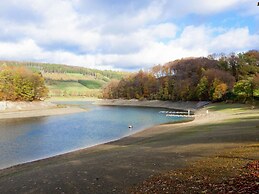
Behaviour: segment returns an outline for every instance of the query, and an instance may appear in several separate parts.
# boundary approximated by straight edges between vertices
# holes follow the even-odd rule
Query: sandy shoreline
[[[149,107],[153,107],[166,108],[171,109],[189,111],[187,110],[195,111],[210,103],[207,101],[187,101],[185,102],[181,101],[175,102],[169,101],[149,100],[142,100],[144,101],[134,100],[112,99],[104,99],[102,100],[97,101],[94,103],[98,105],[115,106],[132,106]]]
[[[259,126],[259,109],[231,113],[210,111],[208,115],[200,117],[191,122],[179,124],[172,124],[155,126],[133,135],[116,141],[58,156],[12,167],[4,170],[0,170],[0,192],[5,193],[98,193],[128,193],[130,188],[146,179],[152,175],[183,167],[189,162],[202,158],[228,148],[239,147],[243,145],[258,143],[258,139],[259,131],[254,127]],[[201,115],[207,110],[203,109],[197,112]]]
[[[70,106],[62,107],[58,107],[57,105],[50,102],[9,102],[4,110],[0,110],[0,120],[9,119],[25,118],[34,117],[50,116],[57,115],[70,114],[82,112],[86,111],[87,110],[77,107],[68,107]]]

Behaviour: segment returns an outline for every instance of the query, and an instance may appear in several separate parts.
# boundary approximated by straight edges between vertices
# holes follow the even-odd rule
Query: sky
[[[141,69],[147,69],[157,64],[162,64],[179,58],[190,57],[208,56],[209,54],[218,53],[244,52],[253,49],[259,49],[259,7],[256,0],[220,0],[214,1],[204,0],[79,0],[0,0],[0,60],[11,60],[56,63],[99,69],[134,71]]]

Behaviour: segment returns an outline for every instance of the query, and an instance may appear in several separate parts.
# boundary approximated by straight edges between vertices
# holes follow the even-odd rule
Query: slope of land
[[[209,108],[209,115],[198,117],[192,122],[181,124],[171,124],[156,126],[126,138],[105,144],[63,155],[31,163],[16,166],[6,169],[0,171],[0,193],[117,193],[142,192],[141,187],[134,188],[152,175],[156,177],[160,173],[164,174],[172,170],[184,169],[196,161],[206,161],[209,157],[222,156],[221,164],[224,166],[228,158],[232,159],[234,167],[240,166],[248,162],[252,160],[259,159],[258,145],[259,141],[258,137],[259,133],[259,109],[253,109],[244,105],[228,105],[223,104],[215,105],[213,104],[197,112],[198,115],[203,115]],[[217,177],[218,181],[224,181],[225,171],[223,174],[217,173]],[[245,155],[241,155],[242,164],[238,164],[238,153],[245,153]],[[205,163],[199,167],[205,169],[211,164]],[[230,174],[235,174],[237,168],[230,168]],[[212,165],[211,170],[220,172],[217,167]],[[199,170],[200,176],[207,175],[204,171]],[[187,185],[188,180],[185,176],[184,179]],[[228,152],[237,149],[237,153],[233,152]],[[181,178],[183,175],[175,176]]]
[[[100,70],[81,67],[71,66],[59,64],[36,63],[28,62],[6,61],[0,61],[0,67],[5,65],[10,66],[25,66],[33,70],[41,73],[45,79],[47,87],[49,88],[49,96],[54,97],[64,96],[68,97],[73,96],[96,97],[101,96],[102,87],[108,83],[109,81],[114,79],[117,80],[121,79],[124,76],[130,73],[116,71],[106,70]]]

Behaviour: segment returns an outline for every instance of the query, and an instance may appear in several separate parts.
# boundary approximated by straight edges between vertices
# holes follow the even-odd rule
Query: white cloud
[[[229,10],[237,10],[241,11],[240,14],[242,14],[242,12],[253,14],[257,14],[258,16],[258,11],[255,0],[219,0],[215,1],[201,0],[184,0],[180,1],[174,0],[167,0],[165,4],[165,8],[164,9],[167,15],[175,17],[182,17],[190,14],[205,15],[210,15],[223,12]]]
[[[152,21],[157,20],[162,14],[164,2],[162,1],[151,1],[150,5],[145,9],[141,10],[140,12],[135,15],[137,16],[130,17],[130,18],[126,20],[128,20],[128,24],[135,26],[137,23],[139,26],[143,26],[141,25],[146,24]]]
[[[107,68],[120,69],[148,67],[154,64],[167,62],[178,58],[190,56],[200,56],[215,52],[221,52],[242,51],[254,48],[258,48],[259,42],[259,34],[252,33],[247,26],[235,27],[224,26],[222,27],[203,24],[195,25],[186,25],[185,21],[181,21],[181,18],[190,14],[196,14],[203,17],[230,10],[243,10],[242,14],[259,15],[249,9],[255,3],[251,0],[227,0],[209,1],[205,0],[175,1],[168,0],[156,1],[157,0],[149,1],[136,9],[135,4],[131,4],[132,8],[127,8],[128,4],[122,6],[124,10],[131,10],[128,12],[118,12],[114,11],[110,13],[100,10],[92,10],[88,13],[91,8],[78,10],[85,1],[79,0],[43,0],[45,1],[24,0],[22,5],[15,0],[3,1],[0,2],[0,12],[2,7],[7,10],[11,11],[14,6],[17,12],[22,9],[20,15],[12,12],[12,20],[4,11],[5,17],[0,17],[0,25],[3,27],[0,33],[0,58],[5,59],[50,62],[84,66],[103,69]],[[19,22],[14,19],[25,13],[24,22]],[[178,22],[173,22],[176,17]],[[110,6],[103,10],[109,10]],[[134,3],[141,3],[139,0]]]
[[[152,37],[152,38],[157,40],[165,38],[174,38],[178,29],[177,26],[171,23],[160,23],[162,24],[152,25],[147,27],[147,28],[139,30],[137,33],[142,34],[144,36],[148,36]]]
[[[238,28],[236,29],[232,29],[221,34],[215,38],[211,41],[210,48],[215,48],[219,53],[219,51],[226,52],[231,52],[233,49],[237,51],[242,51],[250,49],[257,45],[259,45],[259,34],[257,35],[250,35],[249,33],[249,29],[247,28]]]
[[[27,58],[32,58],[33,60],[38,59],[39,59],[40,56],[42,51],[41,50],[34,42],[33,40],[29,39],[25,40],[23,40],[19,42],[15,43],[12,43],[0,42],[0,57],[4,59],[10,59],[23,60]]]
[[[175,38],[169,42],[162,42],[152,38],[148,30],[140,36],[141,35],[136,35],[135,39],[128,39],[134,42],[138,38],[147,36],[146,45],[143,43],[137,52],[125,53],[110,53],[76,54],[71,52],[58,50],[52,52],[41,49],[33,40],[28,39],[15,43],[0,42],[0,58],[7,59],[9,58],[19,60],[26,60],[31,59],[37,61],[59,63],[83,66],[102,69],[108,68],[117,69],[128,69],[133,68],[137,69],[141,67],[149,67],[158,63],[162,64],[175,59],[190,56],[196,57],[201,56],[205,56],[211,53],[216,53],[236,51],[242,51],[250,49],[259,44],[259,35],[250,35],[248,28],[243,28],[233,29],[223,32],[214,37],[213,32],[219,30],[216,28],[211,28],[204,26],[200,26],[196,27],[192,26],[187,26],[178,38]],[[119,48],[121,42],[117,42],[118,46]],[[167,37],[167,35],[162,35],[162,37]]]
[[[207,28],[204,26],[197,26],[199,27],[191,26],[186,26],[183,30],[179,38],[175,41],[172,42],[177,45],[186,49],[193,49],[198,48],[207,44],[208,41],[211,36],[211,29]]]

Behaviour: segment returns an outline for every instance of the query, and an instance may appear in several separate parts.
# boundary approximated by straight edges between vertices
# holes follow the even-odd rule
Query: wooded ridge
[[[119,81],[112,81],[104,88],[103,93],[104,98],[112,99],[113,98],[135,99],[162,100],[170,100],[177,101],[181,100],[185,101],[192,100],[209,100],[213,101],[232,100],[244,101],[251,100],[259,97],[259,51],[254,50],[243,53],[226,55],[211,55],[207,57],[191,58],[186,58],[177,60],[161,65],[157,65],[148,71],[141,70],[137,73],[128,76]]]

